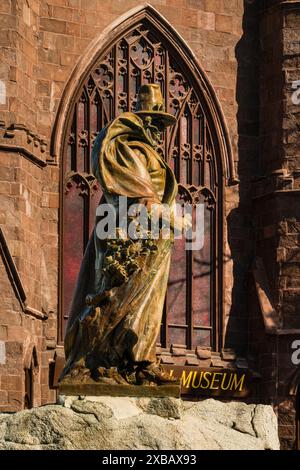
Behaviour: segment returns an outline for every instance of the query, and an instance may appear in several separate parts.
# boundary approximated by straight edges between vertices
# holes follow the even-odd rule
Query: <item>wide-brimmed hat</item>
[[[155,119],[159,119],[164,125],[166,127],[170,126],[175,124],[176,118],[172,114],[165,112],[165,106],[163,97],[161,91],[159,84],[146,84],[141,86],[138,94],[136,107],[135,114],[147,116],[150,116]]]

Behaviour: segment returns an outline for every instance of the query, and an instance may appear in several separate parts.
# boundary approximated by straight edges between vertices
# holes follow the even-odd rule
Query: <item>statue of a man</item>
[[[157,362],[155,346],[160,328],[169,271],[172,242],[172,225],[170,237],[161,237],[161,227],[158,238],[142,238],[122,237],[117,217],[117,237],[108,236],[104,240],[98,237],[95,229],[88,244],[79,274],[68,323],[65,341],[66,365],[60,379],[64,381],[85,381],[90,380],[128,384],[162,384],[174,381]],[[177,191],[177,185],[173,171],[157,152],[160,135],[168,126],[174,125],[176,119],[164,110],[164,103],[159,84],[147,84],[140,89],[135,113],[127,112],[116,118],[103,129],[96,139],[92,154],[93,170],[104,192],[100,204],[112,204],[118,217],[120,197],[126,197],[128,206],[139,203],[145,205],[148,215],[152,213],[152,208],[167,204],[170,208],[174,204]],[[134,223],[134,215],[130,220]]]

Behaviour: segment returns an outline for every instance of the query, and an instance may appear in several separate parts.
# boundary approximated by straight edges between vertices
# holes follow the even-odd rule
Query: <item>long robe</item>
[[[156,240],[157,250],[144,257],[143,264],[121,285],[111,285],[102,273],[106,247],[102,240],[98,240],[95,228],[86,249],[79,274],[69,317],[65,339],[65,350],[67,362],[64,375],[83,358],[87,367],[115,367],[126,360],[135,363],[146,361],[152,362],[156,361],[155,346],[160,327],[169,271],[172,241],[160,238]],[[102,203],[109,202],[118,208],[119,196],[126,196],[130,203],[142,203],[149,207],[154,203],[163,203],[173,206],[177,192],[177,185],[173,171],[157,152],[151,136],[144,127],[142,119],[133,113],[124,113],[101,131],[95,142],[92,154],[93,171],[100,183],[103,193]],[[109,296],[104,306],[97,309],[86,304],[86,296],[102,294],[109,291]],[[93,320],[95,326],[92,337],[85,334],[86,319],[97,317],[97,321]]]

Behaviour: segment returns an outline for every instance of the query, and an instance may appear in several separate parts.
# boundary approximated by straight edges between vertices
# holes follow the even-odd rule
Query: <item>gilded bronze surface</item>
[[[156,362],[155,346],[160,328],[169,271],[172,237],[165,239],[161,235],[156,239],[142,239],[120,238],[99,240],[94,229],[86,250],[79,275],[69,318],[65,340],[66,365],[61,376],[61,386],[68,384],[100,382],[104,385],[164,385],[174,383],[174,379]],[[160,134],[167,126],[175,123],[175,118],[164,111],[163,99],[158,85],[144,85],[140,91],[136,113],[123,113],[102,130],[96,140],[92,153],[93,171],[99,181],[103,191],[102,203],[111,203],[118,213],[119,196],[128,197],[128,205],[142,202],[150,213],[153,204],[167,204],[172,208],[177,192],[177,184],[173,172],[157,151],[157,145]]]

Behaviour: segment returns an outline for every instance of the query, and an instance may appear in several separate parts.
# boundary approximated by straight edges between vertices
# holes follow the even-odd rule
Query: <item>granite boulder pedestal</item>
[[[223,402],[212,399],[196,402],[188,402],[177,398],[167,397],[162,398],[150,397],[64,396],[60,395],[56,405],[48,405],[12,414],[0,414],[0,450],[32,450],[36,449],[47,450],[99,449],[108,450],[274,450],[279,449],[277,419],[271,406],[264,405],[246,404],[242,402]]]

